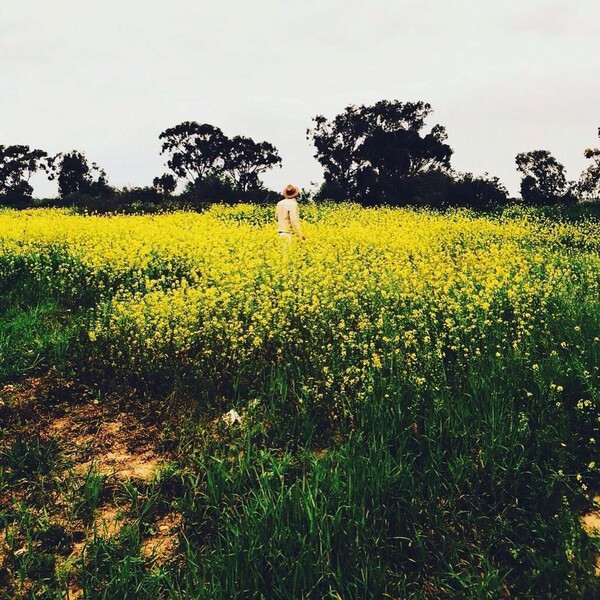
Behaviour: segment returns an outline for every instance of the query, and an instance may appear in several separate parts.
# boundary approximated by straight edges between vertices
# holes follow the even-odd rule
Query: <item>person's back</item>
[[[293,233],[298,224],[298,211],[297,202],[293,199],[288,199],[286,198],[279,201],[276,208],[276,218],[279,233]]]
[[[290,184],[282,191],[283,199],[278,202],[276,207],[275,216],[277,222],[278,234],[283,237],[290,237],[294,234],[304,238],[300,230],[298,207],[295,197],[300,192],[297,187]]]

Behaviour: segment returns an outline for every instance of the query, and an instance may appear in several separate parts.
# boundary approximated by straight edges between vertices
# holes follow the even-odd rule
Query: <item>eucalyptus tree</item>
[[[51,171],[51,161],[45,151],[38,149],[32,149],[27,145],[12,145],[8,146],[0,145],[0,203],[11,204],[31,200],[33,189],[29,182],[32,175],[39,170],[47,172]]]
[[[585,199],[600,200],[600,148],[586,148],[584,151],[585,158],[591,160],[591,164],[582,173],[578,185],[578,190],[581,196]],[[600,127],[597,132],[600,139]]]
[[[167,165],[177,178],[185,180],[191,188],[197,187],[204,183],[211,185],[215,180],[227,185],[233,190],[243,192],[261,188],[259,175],[268,169],[282,162],[275,147],[266,141],[258,143],[248,137],[243,136],[227,137],[220,128],[209,124],[187,121],[161,132],[159,139],[163,140],[161,153],[168,155]]]
[[[95,163],[89,163],[84,153],[74,150],[73,151],[56,155],[53,159],[53,176],[58,180],[58,190],[61,198],[74,195],[103,196],[111,190],[108,184],[107,179],[106,172]]]
[[[518,171],[523,175],[520,187],[522,199],[525,203],[537,205],[554,204],[574,201],[573,186],[567,179],[565,167],[547,150],[536,150],[518,154],[515,159]]]
[[[370,106],[362,105],[351,105],[331,120],[321,115],[314,117],[314,127],[307,130],[307,138],[313,142],[316,149],[315,158],[323,165],[325,181],[322,192],[335,199],[350,198],[369,203],[384,201],[395,203],[410,190],[414,191],[415,185],[423,176],[435,171],[449,172],[452,149],[446,142],[447,136],[445,128],[437,123],[428,132],[425,128],[425,121],[433,112],[430,104],[423,102],[406,102],[381,100]]]

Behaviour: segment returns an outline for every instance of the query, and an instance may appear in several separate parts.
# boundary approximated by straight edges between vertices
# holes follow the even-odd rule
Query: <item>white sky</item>
[[[317,113],[332,118],[350,104],[372,103],[381,99],[430,102],[435,110],[427,126],[439,123],[447,128],[455,169],[497,175],[516,195],[520,179],[513,164],[516,153],[536,149],[549,149],[567,168],[569,178],[576,179],[589,162],[582,156],[584,147],[600,145],[596,132],[600,124],[600,0],[371,0],[367,2],[329,0],[0,0],[0,145],[27,144],[53,153],[78,149],[106,170],[111,185],[150,185],[154,176],[166,173],[158,133],[185,120],[211,123],[231,136],[238,134],[274,143],[283,160],[283,168],[270,171],[263,178],[268,186],[278,190],[289,181],[305,187],[322,180],[322,170],[304,133]],[[56,186],[37,176],[33,180],[36,196],[54,195]]]

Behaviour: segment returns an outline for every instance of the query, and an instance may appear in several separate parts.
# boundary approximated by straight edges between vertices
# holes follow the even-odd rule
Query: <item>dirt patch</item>
[[[66,403],[75,403],[84,399],[89,396],[91,390],[75,379],[61,377],[55,372],[51,370],[43,374],[28,377],[13,383],[8,383],[0,386],[0,413],[8,422],[15,421],[22,422],[46,412],[54,412]]]
[[[73,470],[83,473],[93,466],[100,473],[117,477],[119,479],[137,479],[147,481],[151,479],[161,461],[160,457],[155,453],[148,435],[148,426],[137,421],[131,414],[124,412],[113,414],[107,413],[104,408],[94,403],[75,407],[67,415],[50,420],[47,427],[47,433],[60,439],[65,452],[73,463]]]
[[[596,511],[587,514],[582,517],[582,520],[584,528],[589,536],[600,537],[600,511]]]
[[[102,397],[96,388],[86,386],[78,380],[63,378],[51,371],[46,374],[27,378],[17,382],[0,386],[0,413],[6,434],[3,439],[3,443],[10,443],[19,436],[37,435],[46,438],[55,437],[58,441],[62,456],[66,458],[75,472],[84,472],[93,464],[100,473],[114,476],[120,479],[138,479],[146,481],[152,477],[160,463],[160,458],[156,451],[156,442],[160,439],[161,415],[153,411],[151,404],[137,395],[135,391]]]
[[[600,537],[600,510],[594,510],[583,515],[581,519],[582,521],[583,527],[587,534],[592,537]],[[600,577],[600,552],[596,557],[596,575]],[[600,496],[596,496],[594,499],[594,504],[600,507]]]
[[[160,464],[161,458],[156,448],[164,418],[151,403],[139,396],[135,390],[124,390],[119,394],[109,394],[103,397],[97,388],[88,386],[76,379],[65,378],[53,371],[0,385],[0,414],[2,418],[3,432],[2,444],[9,444],[20,436],[37,436],[57,439],[62,455],[76,472],[84,472],[93,464],[99,472],[115,476],[121,479],[149,480]]]
[[[83,597],[83,589],[78,586],[74,584],[70,584],[67,591],[67,600],[78,600]]]
[[[151,559],[157,564],[161,564],[171,556],[177,546],[177,535],[181,528],[182,519],[180,514],[174,512],[165,515],[158,519],[152,526],[152,533],[143,540],[140,548],[142,556]]]
[[[0,447],[10,447],[16,440],[30,438],[32,444],[45,448],[47,442],[56,441],[57,458],[52,455],[51,473],[33,473],[48,494],[41,508],[34,488],[24,478],[0,491],[0,509],[10,511],[17,500],[32,502],[33,512],[43,511],[53,524],[64,526],[64,549],[56,556],[57,564],[67,575],[66,598],[81,598],[83,594],[75,575],[85,553],[85,548],[96,535],[107,539],[116,536],[130,520],[126,511],[113,496],[123,486],[115,485],[129,480],[143,491],[162,463],[170,459],[177,447],[168,436],[178,427],[172,426],[162,403],[149,401],[132,389],[112,394],[106,394],[77,380],[62,378],[57,373],[49,372],[0,385]],[[142,556],[158,565],[173,555],[177,548],[177,537],[181,527],[181,515],[173,513],[159,516],[154,523],[143,525]],[[92,515],[74,510],[81,498],[70,496],[91,468],[106,476],[100,492],[99,503]],[[0,531],[0,587],[14,584],[12,568],[5,568],[12,555],[4,543],[4,532]],[[70,481],[68,486],[56,485],[55,480]]]
[[[0,586],[2,582],[2,578],[3,573],[6,568],[9,555],[9,548],[5,542],[5,530],[0,528]]]
[[[98,510],[94,523],[94,527],[98,535],[105,537],[112,537],[117,534],[118,534],[125,521],[122,512],[118,507],[112,506],[105,506]]]
[[[77,558],[81,557],[84,547],[90,542],[94,534],[105,538],[109,538],[118,534],[126,521],[121,508],[111,505],[106,505],[97,510],[92,526],[87,529],[87,533],[83,533],[80,539],[73,543],[70,555],[71,558]]]

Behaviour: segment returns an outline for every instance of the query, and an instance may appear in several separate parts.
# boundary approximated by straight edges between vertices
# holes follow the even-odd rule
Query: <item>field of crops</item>
[[[93,598],[592,598],[600,593],[595,563],[599,539],[583,529],[579,516],[591,510],[600,482],[600,222],[593,219],[564,221],[513,208],[496,215],[309,204],[300,208],[305,241],[284,242],[275,235],[272,207],[215,206],[203,212],[129,216],[84,216],[53,209],[0,212],[0,395],[0,418],[5,420],[0,454],[0,587],[27,598],[61,598],[61,592]],[[97,406],[116,401],[123,412],[131,405],[158,429],[155,451],[165,459],[148,481],[114,479],[92,466],[80,474],[61,437],[35,428],[19,404],[22,381],[49,372],[62,381],[77,382],[85,401]],[[167,514],[176,525],[168,551],[146,555],[143,542]],[[120,512],[120,526],[110,533],[94,526],[96,514],[108,506]]]

